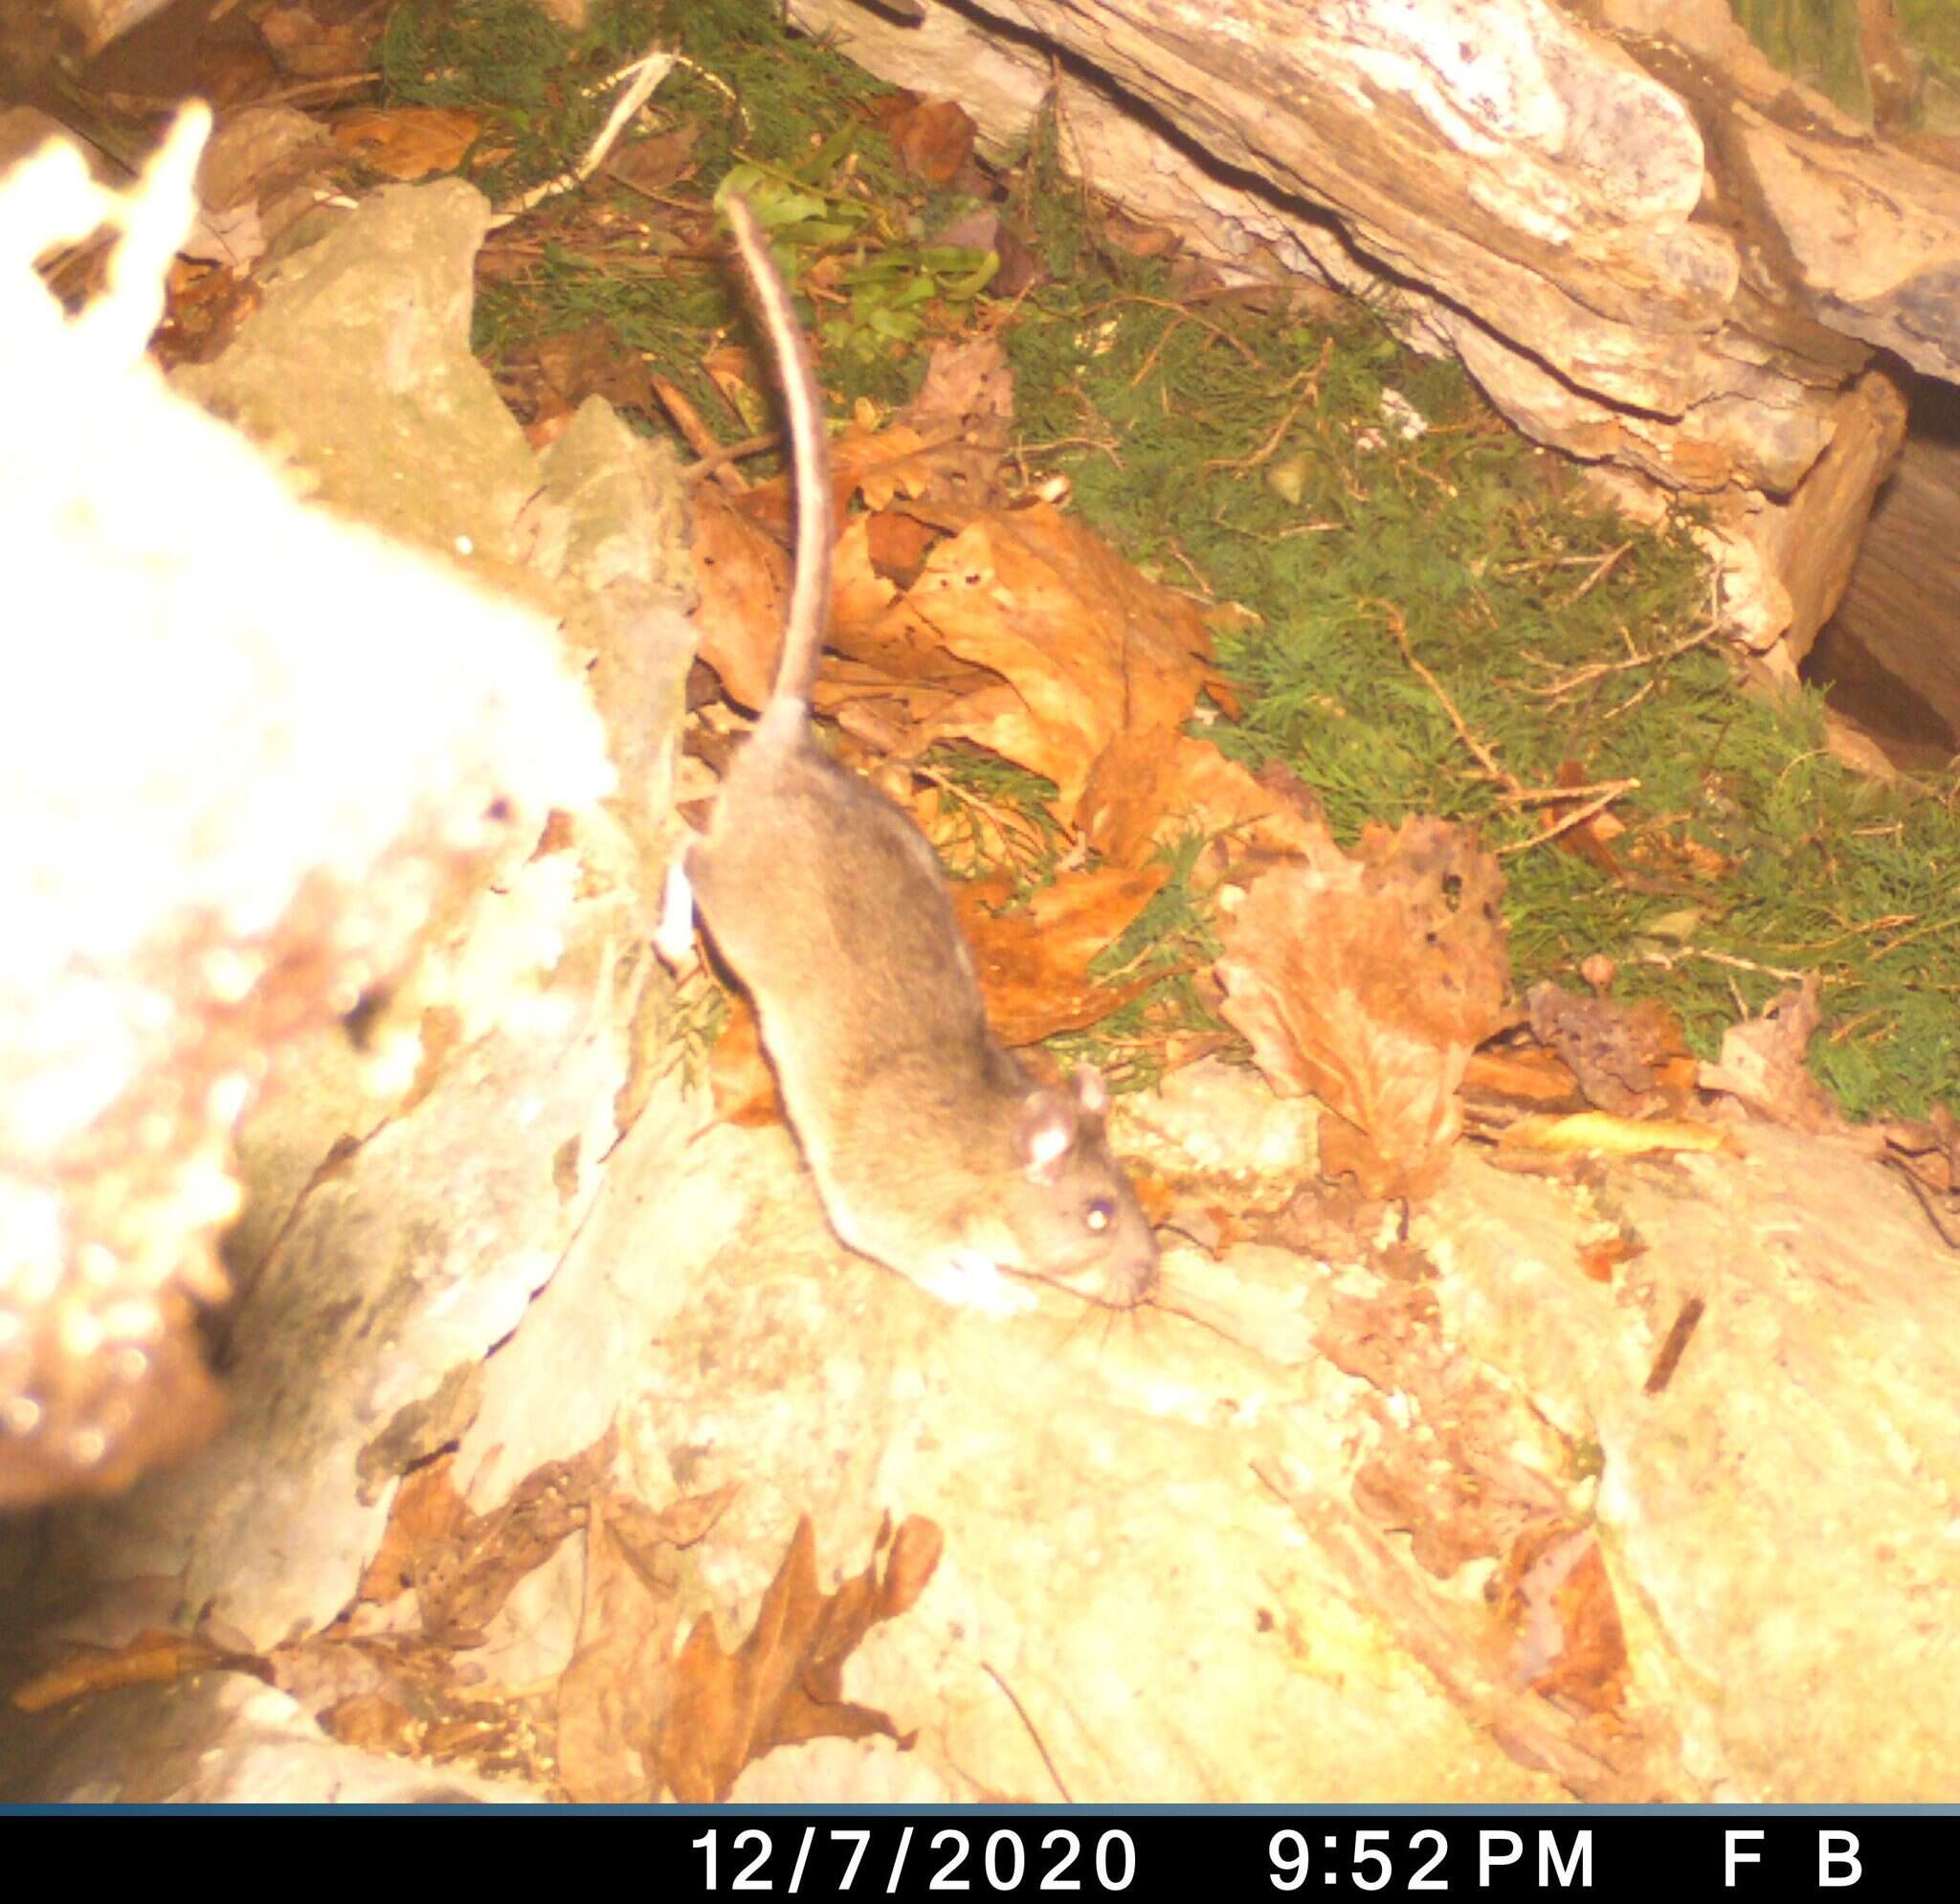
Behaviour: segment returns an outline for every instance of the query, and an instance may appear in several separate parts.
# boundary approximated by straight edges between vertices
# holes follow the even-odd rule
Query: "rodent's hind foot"
[[[678,854],[668,867],[660,917],[651,937],[656,953],[671,971],[679,970],[693,951],[695,931],[695,905],[692,887],[685,869],[684,853]]]

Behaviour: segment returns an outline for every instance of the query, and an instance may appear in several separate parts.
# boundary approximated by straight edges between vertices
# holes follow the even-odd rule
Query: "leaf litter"
[[[446,1454],[403,1478],[382,1542],[351,1607],[328,1629],[262,1655],[222,1643],[219,1633],[142,1632],[121,1647],[73,1646],[11,1691],[15,1709],[32,1714],[132,1685],[167,1683],[212,1669],[246,1672],[290,1694],[341,1741],[436,1764],[465,1762],[489,1777],[518,1778],[578,1802],[722,1801],[745,1766],[780,1745],[828,1736],[910,1738],[888,1714],[844,1697],[844,1669],[872,1627],[908,1613],[935,1573],[945,1543],[938,1526],[917,1515],[879,1530],[867,1566],[827,1594],[819,1587],[814,1529],[807,1515],[797,1523],[746,1637],[724,1649],[710,1614],[685,1619],[702,1595],[688,1551],[711,1536],[738,1490],[737,1483],[655,1510],[610,1482],[616,1439],[611,1431],[579,1455],[535,1469],[499,1509],[476,1514],[454,1490]],[[576,1535],[584,1535],[584,1588],[573,1655],[555,1680],[511,1689],[486,1680],[470,1656],[498,1637],[498,1615],[519,1583]]]

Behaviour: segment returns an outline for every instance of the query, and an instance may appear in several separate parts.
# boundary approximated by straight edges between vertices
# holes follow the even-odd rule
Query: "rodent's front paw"
[[[670,970],[677,970],[692,952],[695,927],[695,907],[692,887],[685,870],[683,858],[678,855],[668,868],[661,916],[651,938],[655,951]]]
[[[962,1251],[929,1266],[913,1278],[923,1289],[952,1306],[974,1309],[996,1319],[1023,1312],[1037,1306],[1033,1292],[1003,1276],[992,1260],[977,1251]]]

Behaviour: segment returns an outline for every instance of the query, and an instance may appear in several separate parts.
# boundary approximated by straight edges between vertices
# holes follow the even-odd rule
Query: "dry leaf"
[[[955,910],[974,954],[991,1024],[1008,1046],[1031,1045],[1060,1031],[1086,1029],[1156,982],[1158,974],[1122,985],[1105,985],[1088,976],[1087,964],[1124,932],[1169,875],[1162,863],[1133,869],[1106,866],[1092,872],[1063,875],[1016,913],[991,910],[1009,899],[1012,886],[1004,877],[966,883],[954,888]]]
[[[373,49],[380,23],[371,8],[348,16],[345,6],[309,4],[309,0],[281,0],[256,14],[256,30],[283,73],[301,78],[352,74],[372,63]]]
[[[616,409],[652,411],[654,400],[649,370],[642,354],[626,347],[611,325],[601,317],[593,317],[576,330],[556,332],[538,340],[535,355],[545,383],[568,410],[574,410],[591,394],[602,395]]]
[[[1319,800],[1288,769],[1255,775],[1205,739],[1140,729],[1113,742],[1098,762],[1077,814],[1077,825],[1095,851],[1123,864],[1141,863],[1156,849],[1193,830],[1210,838],[1205,885],[1213,885],[1250,856],[1309,854],[1325,836]]]
[[[886,116],[885,130],[902,168],[935,186],[948,186],[971,159],[976,133],[975,123],[958,104],[948,100],[910,103]]]
[[[1082,526],[1045,504],[1011,513],[988,512],[934,552],[904,604],[932,627],[953,654],[997,672],[1013,691],[951,709],[929,726],[926,738],[965,737],[1050,778],[1059,790],[1054,814],[1069,825],[1101,754],[1121,734],[1158,734],[1167,743],[1189,715],[1209,658],[1209,638],[1192,603],[1145,579]]]
[[[1371,1196],[1422,1195],[1438,1181],[1462,1117],[1455,1095],[1473,1048],[1499,1028],[1509,969],[1498,903],[1503,884],[1494,859],[1459,828],[1427,818],[1405,820],[1394,837],[1370,826],[1351,859],[1322,830],[1312,854],[1257,876],[1224,931],[1226,952],[1214,969],[1227,993],[1222,1014],[1248,1038],[1260,1069],[1281,1096],[1312,1092],[1355,1131],[1323,1128],[1324,1165],[1337,1157]]]
[[[1572,1072],[1555,1054],[1538,1047],[1519,1049],[1486,1046],[1472,1054],[1462,1086],[1463,1090],[1514,1103],[1559,1104],[1570,1105],[1577,1102],[1577,1082]]]
[[[481,1516],[470,1512],[448,1490],[447,1477],[418,1493],[408,1512],[434,1531],[384,1542],[385,1551],[407,1552],[407,1574],[416,1593],[423,1633],[443,1645],[457,1648],[480,1644],[487,1626],[519,1580],[548,1559],[565,1538],[584,1526],[588,1500],[612,1463],[616,1438],[611,1429],[595,1443],[569,1460],[543,1465],[520,1482],[505,1504]]]
[[[732,1485],[706,1496],[679,1501],[658,1514],[632,1498],[602,1490],[591,1499],[586,1559],[585,1589],[577,1646],[558,1688],[556,1751],[560,1779],[570,1797],[581,1803],[644,1802],[657,1794],[651,1751],[673,1691],[670,1669],[682,1580],[674,1554],[704,1535],[737,1491]]]
[[[926,505],[975,510],[998,505],[1006,500],[1000,472],[1012,438],[1014,409],[1013,376],[1000,342],[991,335],[935,345],[929,356],[926,376],[917,395],[894,420],[894,428],[915,432],[921,443],[932,443],[927,485],[913,492],[915,500]]]
[[[1725,1133],[1713,1126],[1680,1120],[1649,1119],[1633,1121],[1597,1110],[1564,1116],[1534,1115],[1522,1118],[1504,1130],[1499,1140],[1500,1152],[1530,1151],[1550,1154],[1592,1154],[1625,1156],[1662,1152],[1716,1152],[1731,1148]]]
[[[1623,1704],[1629,1663],[1624,1633],[1597,1538],[1593,1531],[1537,1527],[1521,1535],[1504,1567],[1499,1612],[1516,1633],[1515,1669],[1520,1679],[1533,1691],[1570,1709],[1598,1714],[1614,1712]]]
[[[415,1718],[406,1708],[383,1692],[355,1693],[320,1712],[319,1723],[328,1736],[358,1750],[406,1757],[412,1753],[420,1728]]]
[[[1803,1059],[1820,1019],[1820,981],[1814,973],[1771,1001],[1760,1017],[1725,1031],[1719,1061],[1699,1066],[1698,1080],[1703,1089],[1731,1094],[1768,1119],[1813,1135],[1850,1128],[1832,1096],[1808,1073]]]
[[[1611,1283],[1614,1268],[1645,1253],[1645,1245],[1636,1238],[1620,1232],[1581,1245],[1579,1252],[1580,1270],[1590,1279],[1602,1283]]]
[[[445,1452],[401,1478],[379,1546],[363,1576],[356,1598],[369,1604],[386,1605],[412,1587],[413,1577],[413,1557],[419,1549],[455,1540],[470,1512],[450,1479],[455,1455]]]
[[[858,493],[871,510],[884,509],[901,494],[913,501],[932,496],[938,486],[937,459],[942,450],[912,425],[896,421],[882,428],[873,427],[868,408],[856,416],[831,442],[831,464],[841,501]]]
[[[605,173],[649,192],[658,192],[667,189],[690,172],[693,149],[700,136],[701,126],[690,123],[634,140],[615,149],[604,168]]]
[[[1960,1190],[1960,1123],[1943,1104],[1935,1104],[1926,1120],[1891,1120],[1877,1126],[1875,1132],[1887,1158],[1934,1195],[1949,1195]]]
[[[819,705],[828,707],[839,699],[901,690],[914,720],[939,712],[962,695],[1003,685],[991,670],[961,663],[947,654],[936,630],[909,607],[909,599],[873,567],[870,548],[871,517],[854,518],[839,538],[834,562],[831,645],[838,658],[826,662],[826,678],[819,685]]]
[[[1526,1000],[1531,1032],[1568,1064],[1587,1102],[1619,1115],[1637,1116],[1662,1109],[1680,1109],[1693,1082],[1694,1064],[1673,1014],[1652,999],[1631,1003],[1568,993],[1548,980],[1533,988]]]
[[[942,538],[939,530],[914,517],[894,511],[882,511],[865,519],[867,559],[878,575],[899,586],[909,586],[922,571],[927,551]]]
[[[341,115],[332,125],[337,147],[391,180],[410,181],[455,170],[480,132],[481,121],[470,112],[431,107],[412,106],[389,109],[358,108]]]
[[[1583,859],[1612,878],[1618,879],[1622,869],[1610,842],[1627,830],[1623,822],[1605,809],[1561,833],[1555,842],[1560,849]],[[1586,804],[1586,795],[1575,796],[1573,800],[1551,803],[1539,810],[1540,825],[1548,829],[1558,826]],[[1578,762],[1569,760],[1560,763],[1554,773],[1555,785],[1580,789],[1599,777],[1587,772]]]
[[[753,1007],[746,993],[732,994],[728,1018],[709,1056],[709,1076],[716,1115],[723,1121],[746,1128],[757,1128],[783,1121],[783,1111],[774,1077],[764,1052]]]
[[[807,1516],[800,1521],[779,1573],[763,1597],[752,1631],[734,1654],[721,1651],[710,1617],[697,1622],[670,1673],[673,1696],[659,1726],[652,1760],[656,1784],[682,1803],[724,1800],[743,1766],[779,1744],[820,1736],[899,1736],[885,1714],[840,1700],[843,1663],[872,1625],[906,1611],[924,1589],[939,1560],[944,1539],[933,1522],[908,1517],[892,1540],[881,1577],[876,1562],[829,1597],[818,1590],[813,1530]]]
[[[694,618],[699,634],[699,657],[716,671],[729,699],[746,707],[758,710],[767,704],[774,680],[790,581],[790,562],[782,547],[715,489],[703,483],[694,490],[692,554],[700,598]]]

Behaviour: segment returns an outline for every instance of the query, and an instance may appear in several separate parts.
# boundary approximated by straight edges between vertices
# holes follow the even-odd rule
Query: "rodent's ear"
[[[1097,1119],[1102,1118],[1107,1110],[1110,1100],[1106,1083],[1099,1069],[1092,1065],[1085,1064],[1076,1068],[1072,1079],[1077,1106],[1082,1115]]]
[[[1059,1176],[1059,1165],[1075,1145],[1080,1120],[1076,1102],[1058,1091],[1043,1087],[1030,1091],[1024,1098],[1018,1115],[1014,1138],[1017,1161],[1025,1174],[1039,1180],[1054,1181]]]

